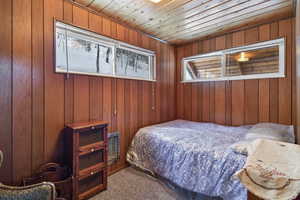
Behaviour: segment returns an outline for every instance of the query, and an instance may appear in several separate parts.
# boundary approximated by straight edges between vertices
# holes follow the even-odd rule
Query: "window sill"
[[[137,80],[144,81],[155,82],[158,80],[143,79],[145,78],[131,77],[121,76],[105,74],[85,73],[87,72],[75,72],[69,71],[69,72],[62,70],[56,70],[55,72],[59,74],[64,74],[68,75],[67,74],[79,75],[96,76],[100,77],[113,78],[123,79],[132,80]]]
[[[244,80],[257,79],[261,79],[278,78],[283,78],[287,77],[283,74],[267,74],[263,75],[249,75],[239,76],[229,77],[225,77],[210,79],[205,79],[199,80],[201,79],[193,80],[189,80],[181,81],[181,83],[187,83],[202,82],[219,81],[237,80]]]

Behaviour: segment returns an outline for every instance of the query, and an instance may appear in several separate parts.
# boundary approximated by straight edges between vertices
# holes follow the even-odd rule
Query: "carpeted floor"
[[[210,198],[193,194],[194,193],[188,193],[181,189],[176,188],[174,191],[174,186],[168,186],[155,178],[144,173],[131,167],[126,168],[113,175],[108,178],[108,190],[101,193],[90,199],[93,200],[212,200],[216,198]]]

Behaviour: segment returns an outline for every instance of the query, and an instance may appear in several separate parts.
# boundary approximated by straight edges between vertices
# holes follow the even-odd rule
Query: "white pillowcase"
[[[238,142],[231,145],[230,147],[234,152],[245,155],[248,155],[248,151],[247,148],[250,143],[257,139],[266,139],[280,141],[294,143],[295,139],[294,135],[293,128],[292,126],[283,125],[272,123],[259,123],[250,128],[244,139],[244,140]]]
[[[278,141],[289,142],[293,143],[294,141],[294,137],[291,138],[291,134],[294,135],[291,132],[291,126],[282,125],[278,124],[270,123],[261,123],[254,125],[248,132],[245,138],[246,140],[265,139],[275,140]]]

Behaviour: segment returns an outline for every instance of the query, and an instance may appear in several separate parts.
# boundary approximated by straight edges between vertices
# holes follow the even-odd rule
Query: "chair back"
[[[1,167],[3,160],[3,154],[1,150],[0,151],[0,167]]]

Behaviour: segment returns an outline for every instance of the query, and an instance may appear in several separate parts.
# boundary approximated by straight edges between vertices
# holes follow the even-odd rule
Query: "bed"
[[[244,126],[234,127],[226,126],[210,123],[203,123],[180,120],[177,120],[143,128],[138,131],[133,140],[127,155],[127,161],[137,167],[164,178],[177,185],[187,190],[211,196],[217,196],[227,200],[240,200],[247,199],[247,191],[241,183],[232,176],[245,165],[246,156],[236,152],[231,148],[233,145],[243,141],[246,135],[253,126]],[[289,130],[287,135],[285,136],[289,142],[294,142],[293,132],[290,126],[285,126],[281,125]]]

